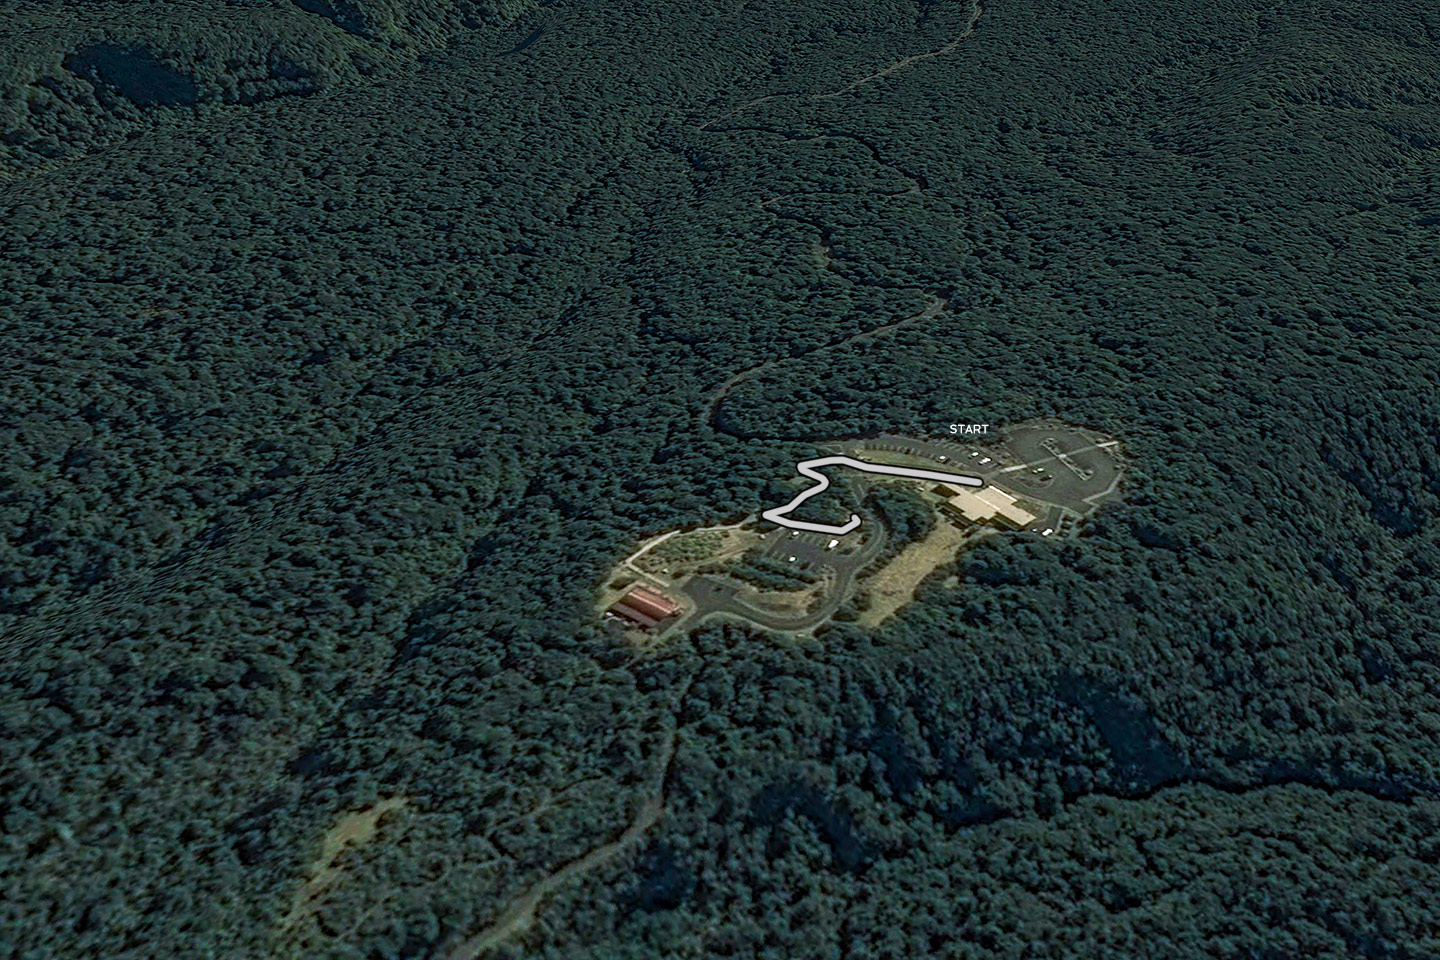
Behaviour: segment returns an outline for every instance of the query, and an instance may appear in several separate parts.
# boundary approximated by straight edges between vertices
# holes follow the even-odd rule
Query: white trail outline
[[[798,474],[815,481],[815,485],[800,492],[787,504],[761,512],[762,517],[780,526],[801,531],[824,533],[839,536],[847,534],[859,527],[862,521],[859,515],[852,513],[849,521],[842,525],[829,525],[788,519],[788,515],[810,498],[828,489],[831,482],[827,476],[819,472],[817,468],[835,465],[843,465],[865,472],[929,480],[983,488],[985,481],[979,477],[867,462],[850,457],[836,455],[798,462],[796,468]]]

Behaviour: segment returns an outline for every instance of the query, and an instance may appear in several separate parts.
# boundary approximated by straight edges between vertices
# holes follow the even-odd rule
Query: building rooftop
[[[949,489],[956,492],[947,502],[969,520],[979,522],[999,517],[1022,528],[1036,521],[1037,517],[1019,506],[1015,497],[990,485],[978,490],[952,485]]]
[[[636,586],[610,608],[610,612],[646,627],[651,627],[681,611],[680,604],[662,593],[642,586]]]

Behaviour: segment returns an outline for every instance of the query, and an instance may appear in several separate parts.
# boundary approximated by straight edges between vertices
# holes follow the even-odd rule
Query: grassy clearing
[[[296,897],[291,909],[282,923],[282,929],[288,930],[312,912],[323,893],[341,877],[342,871],[336,862],[346,850],[369,843],[374,837],[381,821],[386,815],[404,808],[408,801],[403,796],[382,800],[367,808],[344,815],[329,829],[322,840],[320,854],[309,869],[310,878]]]
[[[819,584],[801,591],[778,592],[774,591],[761,591],[745,598],[747,602],[760,609],[771,613],[801,615],[809,611],[822,590]]]
[[[878,626],[913,599],[915,588],[939,566],[953,559],[959,547],[973,535],[947,522],[938,522],[923,540],[910,544],[874,575],[866,580],[864,587],[868,595],[869,606],[857,616],[856,625],[868,628]]]
[[[700,562],[710,558],[723,549],[729,537],[730,531],[703,529],[677,535],[658,545],[646,554],[647,558],[673,563]]]
[[[758,536],[751,531],[734,528],[705,528],[678,534],[665,540],[635,559],[636,565],[647,572],[656,573],[665,572],[673,574],[683,569],[691,569],[705,563],[716,562],[740,554],[758,541]]]

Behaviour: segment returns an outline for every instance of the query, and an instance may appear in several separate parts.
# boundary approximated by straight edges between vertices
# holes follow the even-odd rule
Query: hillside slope
[[[85,4],[41,24],[48,6],[15,4],[16,81],[8,88],[0,266],[0,532],[0,797],[0,953],[21,957],[625,957],[1434,956],[1436,917],[1416,891],[1436,886],[1440,469],[1434,148],[1440,141],[1440,24],[1427,6],[1109,3],[956,2],[668,6],[577,2],[531,10],[357,1],[343,4]],[[640,656],[591,621],[593,589],[634,543],[669,527],[725,522],[779,502],[814,438],[1046,418],[1085,423],[1123,438],[1129,486],[1076,540],[993,537],[920,586],[916,601],[874,634],[839,624],[802,643],[715,624]],[[245,95],[241,76],[283,61],[323,79],[308,89],[289,65]]]

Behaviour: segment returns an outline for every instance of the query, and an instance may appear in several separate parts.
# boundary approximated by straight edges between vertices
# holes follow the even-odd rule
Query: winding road
[[[663,818],[666,801],[666,785],[676,761],[678,722],[664,736],[657,751],[657,775],[648,796],[641,802],[630,823],[613,839],[554,869],[500,909],[491,924],[477,933],[453,943],[443,954],[448,960],[475,960],[529,929],[546,899],[558,888],[601,867],[637,844]],[[837,264],[826,225],[772,209],[784,196],[759,201],[761,208],[779,218],[805,223],[821,232],[820,246],[827,269],[850,282],[922,294],[931,301],[917,312],[888,323],[819,345],[790,359],[796,359],[881,335],[942,313],[953,295],[944,290],[846,276]],[[826,457],[797,464],[798,472],[818,482],[784,507],[764,513],[767,519],[797,529],[833,534],[853,531],[861,522],[856,515],[842,528],[782,519],[803,501],[829,487],[828,478],[809,468],[842,464],[866,471],[975,486],[985,484],[980,478],[867,463],[847,457]],[[838,98],[911,65],[953,51],[973,34],[984,9],[978,0],[962,32],[938,48],[905,57],[832,91],[808,95],[804,98],[816,102]],[[736,386],[779,363],[771,358],[736,372],[717,386],[702,409],[705,422],[717,431],[732,433],[718,425],[718,407]],[[756,98],[698,126],[698,130],[723,134],[727,129],[712,129],[716,124],[765,102],[798,94],[775,94]],[[828,605],[795,621],[775,621],[775,629],[798,630],[819,622],[834,612]],[[904,175],[913,184],[901,194],[924,193],[924,178],[886,162],[871,148],[878,162]],[[864,549],[865,560],[872,558],[884,544],[883,533]],[[792,139],[847,138],[865,143],[862,137],[831,130],[821,137]],[[542,36],[539,29],[511,52],[519,52]],[[695,680],[693,676],[676,703],[676,713]],[[755,614],[748,610],[740,615],[752,620]]]
[[[891,332],[910,324],[937,316],[949,307],[953,294],[947,290],[846,276],[837,263],[828,227],[823,223],[773,209],[773,205],[789,196],[785,195],[759,201],[759,207],[777,217],[807,224],[820,232],[819,247],[827,270],[852,283],[926,295],[931,302],[915,313],[876,327],[821,344],[784,360],[796,360]],[[955,50],[974,34],[984,10],[982,0],[976,0],[963,30],[950,41],[937,48],[903,58],[834,90],[808,95],[785,93],[757,97],[699,125],[697,130],[720,133],[743,130],[777,133],[764,127],[715,126],[765,102],[797,97],[814,102],[835,99],[917,63]],[[720,423],[719,408],[736,386],[778,365],[781,359],[769,359],[737,371],[716,387],[702,409],[703,421],[711,430],[749,439]],[[911,181],[911,186],[895,195],[924,194],[926,183],[924,177],[885,160],[869,140],[854,134],[831,130],[818,136],[785,138],[799,142],[833,139],[850,139],[866,145],[878,163]]]
[[[797,473],[814,481],[815,485],[799,493],[788,504],[762,512],[763,518],[784,527],[798,530],[842,536],[858,528],[862,522],[859,515],[853,513],[844,525],[830,525],[789,519],[788,515],[810,498],[828,489],[831,480],[817,468],[835,465],[844,465],[864,472],[919,479],[977,487],[982,487],[986,484],[980,477],[892,465],[872,463],[841,455],[835,455],[798,462]]]

